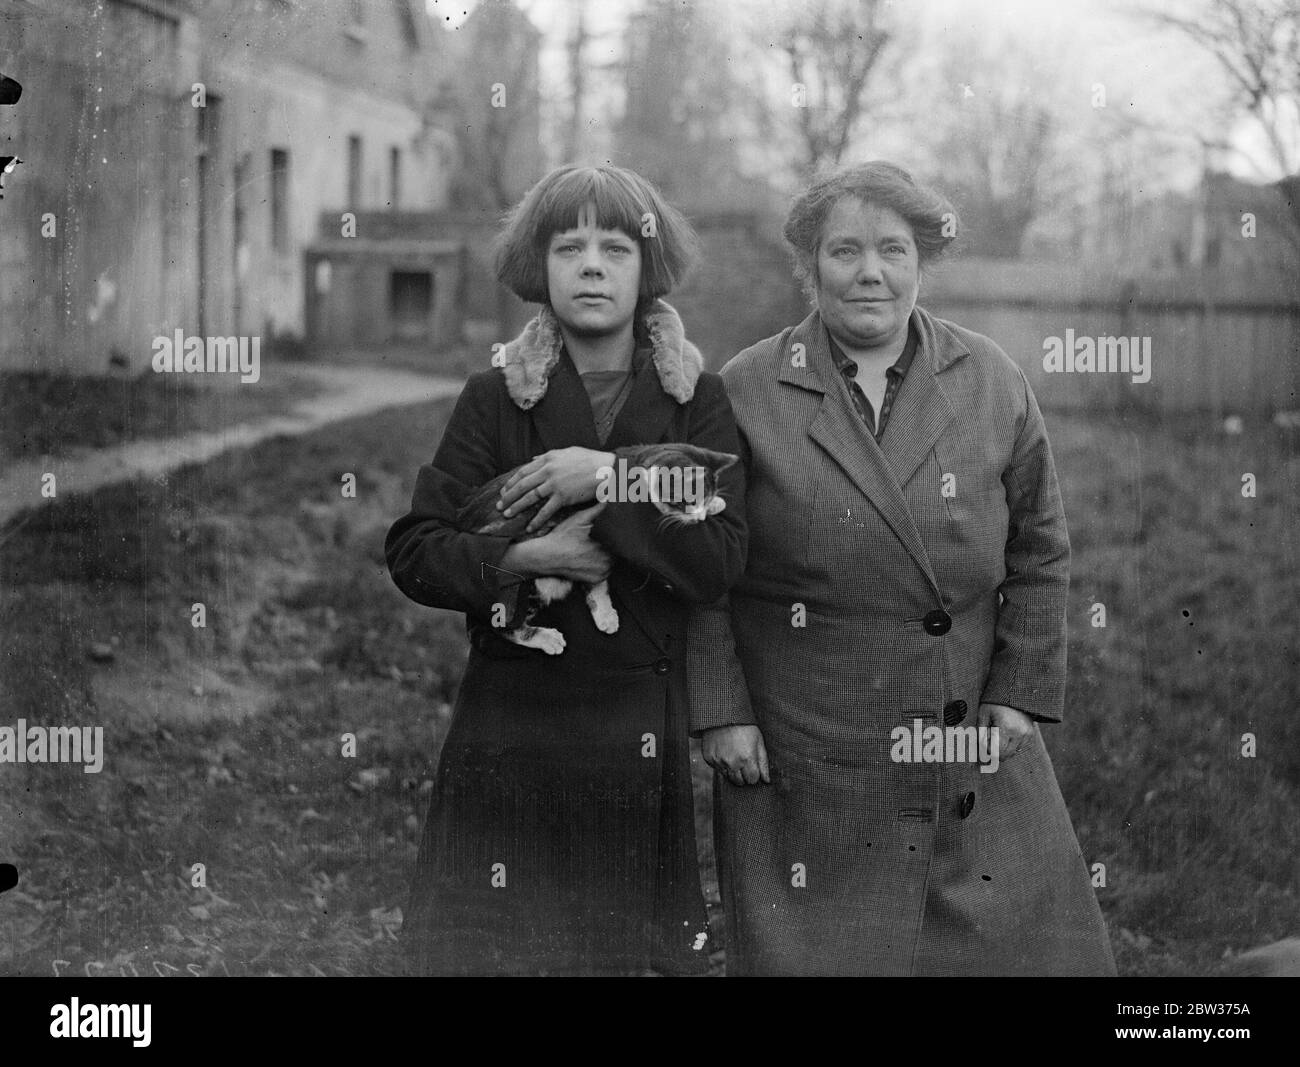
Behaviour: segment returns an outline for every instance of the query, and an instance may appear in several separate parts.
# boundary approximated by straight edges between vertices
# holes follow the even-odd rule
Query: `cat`
[[[617,447],[611,475],[598,487],[597,500],[652,503],[661,514],[660,529],[672,525],[688,525],[704,521],[725,509],[725,501],[717,491],[717,476],[735,463],[739,457],[680,442]],[[570,514],[591,507],[590,501],[559,509],[542,528],[527,533],[526,526],[543,505],[544,500],[506,519],[496,506],[502,487],[519,467],[495,477],[475,492],[458,513],[457,526],[463,532],[507,536],[514,542],[544,535]],[[532,579],[528,606],[522,625],[501,634],[508,641],[553,655],[563,653],[566,640],[557,629],[532,625],[532,619],[541,608],[570,595],[574,582],[566,578],[542,576]],[[610,598],[607,579],[588,586],[585,598],[595,624],[602,633],[612,634],[618,631],[619,618]]]

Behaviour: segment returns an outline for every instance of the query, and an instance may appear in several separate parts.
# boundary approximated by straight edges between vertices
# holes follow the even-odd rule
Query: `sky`
[[[941,48],[946,37],[973,31],[999,40],[1010,37],[1052,66],[1051,76],[1063,92],[1077,94],[1082,107],[1098,83],[1105,85],[1107,107],[1121,109],[1185,142],[1186,164],[1167,178],[1172,186],[1188,188],[1198,180],[1202,161],[1250,180],[1275,180],[1279,175],[1262,163],[1249,123],[1239,123],[1229,134],[1239,151],[1207,159],[1198,152],[1192,130],[1214,130],[1210,117],[1227,94],[1227,82],[1215,60],[1175,33],[1146,26],[1138,17],[1143,6],[1168,11],[1187,9],[1192,0],[934,0],[894,0],[899,9],[919,22],[923,40]],[[568,0],[516,0],[544,34],[542,76],[556,98],[563,84],[564,59],[562,44],[570,19]],[[589,5],[589,28],[605,34],[608,42],[590,57],[598,62],[619,60],[619,32],[633,3],[628,0],[594,0]],[[726,0],[727,17],[738,24],[762,22],[767,15],[801,7],[797,0]],[[460,23],[478,0],[426,0],[432,17],[450,27]],[[936,76],[951,76],[952,89],[973,79],[956,69]]]

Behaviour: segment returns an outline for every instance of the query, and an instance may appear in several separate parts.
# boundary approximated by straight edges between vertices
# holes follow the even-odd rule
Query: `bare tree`
[[[1256,122],[1268,146],[1270,161],[1284,177],[1300,175],[1300,0],[1203,0],[1197,10],[1183,15],[1149,8],[1142,13],[1149,22],[1178,31],[1214,56],[1227,74],[1234,89],[1239,107]]]
[[[507,0],[492,0],[480,4],[458,32],[457,40],[463,66],[453,85],[452,109],[457,117],[455,131],[462,162],[453,181],[452,197],[457,206],[496,212],[514,203],[540,174],[539,111],[540,103],[537,72],[538,34],[522,12]]]
[[[679,0],[648,0],[629,18],[624,36],[626,104],[618,125],[618,152],[625,161],[653,180],[670,197],[698,201],[699,197],[737,173],[735,127],[732,121],[737,95],[728,60],[727,37],[718,17],[719,6],[700,2],[685,8]]]
[[[1025,233],[1038,214],[1046,191],[1044,179],[1055,151],[1058,128],[1057,119],[1039,98],[1028,92],[1017,92],[1006,86],[979,92],[957,111],[945,154],[953,179],[949,187],[961,208],[965,228],[975,233],[979,254],[998,257],[1018,256]]]
[[[592,38],[587,23],[588,0],[569,0],[568,6],[571,12],[572,28],[565,44],[567,75],[569,87],[570,105],[563,139],[565,160],[574,160],[578,158],[584,145],[583,130],[583,102],[586,91],[587,48]]]
[[[962,243],[974,254],[1002,258],[1019,256],[1030,226],[1046,213],[1060,212],[1086,195],[1087,178],[1079,171],[1079,145],[1093,136],[1091,112],[1081,121],[1079,108],[1063,85],[1060,72],[1066,61],[1063,44],[1042,40],[1031,45],[1011,32],[954,29],[927,47],[928,65],[914,77],[916,139],[927,146],[935,181],[954,201],[962,221]]]
[[[895,41],[895,31],[886,12],[887,0],[816,0],[789,13],[777,29],[776,47],[792,81],[790,102],[806,171],[840,163],[870,109],[869,94],[874,78],[882,72]]]

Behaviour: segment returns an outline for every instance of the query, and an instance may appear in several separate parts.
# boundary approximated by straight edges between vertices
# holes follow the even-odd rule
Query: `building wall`
[[[445,205],[448,169],[437,133],[425,130],[420,115],[407,106],[352,88],[330,83],[319,75],[291,67],[261,72],[251,63],[227,76],[213,77],[216,87],[231,86],[222,108],[224,122],[228,116],[228,153],[218,194],[224,210],[220,239],[229,241],[239,330],[302,333],[304,298],[301,254],[317,235],[317,219],[326,210],[337,216],[337,236],[344,235],[344,214],[389,207],[389,151],[399,147],[402,160],[401,207],[412,210],[434,210]],[[271,149],[287,150],[289,165],[289,243],[276,250],[271,229]],[[352,134],[362,139],[361,201],[348,203],[348,143]],[[233,225],[236,199],[245,218],[244,234],[236,246]]]
[[[446,67],[447,34],[427,18],[423,0],[311,0],[205,0],[194,6],[209,29],[209,49],[232,57],[251,51],[314,73],[328,81],[361,89],[372,95],[420,107],[436,93],[441,81],[452,76]]]
[[[0,335],[0,367],[41,367],[56,371],[103,373],[111,351],[130,352],[141,333],[181,323],[189,302],[183,278],[175,268],[194,238],[190,222],[191,116],[182,111],[179,88],[196,70],[189,37],[180,19],[132,5],[109,2],[92,18],[83,5],[66,18],[36,13],[8,20],[4,68],[25,86],[20,103],[5,109],[6,142],[23,162],[10,177],[0,207],[0,309],[6,327]]]
[[[390,202],[390,149],[401,151],[401,207],[428,210],[446,206],[454,139],[430,118],[442,48],[419,3],[366,2],[364,33],[348,33],[351,7],[345,0],[314,0],[311,5],[272,0],[214,0],[199,7],[162,0],[44,0],[7,19],[0,63],[25,86],[20,103],[4,109],[6,144],[23,162],[7,180],[0,212],[0,369],[30,368],[81,374],[106,374],[111,356],[134,373],[148,368],[153,337],[181,328],[188,334],[302,334],[304,327],[303,251],[314,237],[320,212],[387,208]],[[276,249],[271,234],[271,150],[287,152],[286,242]],[[348,134],[363,138],[361,203],[346,204]],[[207,107],[194,107],[194,83],[204,85]],[[55,216],[55,236],[40,235],[47,212]],[[412,37],[401,11],[418,12]]]

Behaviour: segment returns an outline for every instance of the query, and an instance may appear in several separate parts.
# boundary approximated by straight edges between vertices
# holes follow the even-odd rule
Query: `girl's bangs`
[[[597,228],[611,230],[621,230],[631,238],[638,240],[642,225],[642,215],[650,209],[627,183],[618,176],[595,168],[583,168],[562,176],[549,191],[541,209],[537,234],[543,242],[555,234],[577,228],[583,211],[591,204],[595,210]]]

